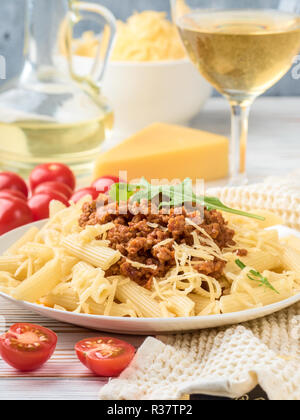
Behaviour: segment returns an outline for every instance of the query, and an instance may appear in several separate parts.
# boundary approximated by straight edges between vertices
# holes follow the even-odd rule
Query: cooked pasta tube
[[[194,310],[196,314],[198,314],[205,310],[211,303],[211,299],[210,298],[204,297],[194,293],[192,293],[187,296],[195,303],[195,307]]]
[[[105,278],[105,272],[99,268],[95,268],[89,264],[81,262],[76,264],[73,270],[73,275],[71,285],[78,294],[80,303],[85,303],[89,298],[93,298],[94,301],[99,304],[103,304],[110,295],[112,288],[112,286],[108,279]]]
[[[107,270],[121,258],[121,254],[119,252],[107,247],[99,246],[95,244],[81,244],[77,242],[73,235],[71,235],[62,241],[62,244],[69,253],[85,262],[89,263],[95,267],[100,268],[103,270]]]
[[[166,306],[169,311],[179,317],[189,317],[194,315],[195,302],[186,296],[181,296],[176,294],[176,295],[171,296],[166,299]]]
[[[42,304],[51,308],[58,306],[62,307],[68,311],[73,312],[78,308],[79,304],[79,297],[75,290],[70,287],[66,286],[64,289],[63,293],[55,293],[55,289],[54,288],[53,292],[44,297],[40,300]]]
[[[245,294],[237,294],[225,296],[221,298],[220,303],[220,307],[222,314],[238,312],[262,306],[263,305],[258,305],[254,303],[249,302],[249,295]]]
[[[32,259],[28,258],[30,259],[26,259],[18,268],[14,274],[14,277],[19,281],[23,281],[29,277],[34,273],[34,265]]]
[[[57,214],[61,212],[62,210],[66,209],[66,206],[62,203],[56,200],[52,200],[49,205],[49,211],[50,219],[53,219],[56,215]]]
[[[42,304],[51,308],[60,307],[68,311],[73,312],[77,310],[80,305],[79,298],[78,294],[70,287],[66,287],[63,293],[54,293],[55,289],[52,293],[41,299]],[[129,307],[125,304],[120,304],[113,302],[110,312],[108,316],[121,317],[136,317],[136,313]],[[86,303],[89,310],[89,314],[96,315],[104,315],[105,309],[105,304],[97,304],[93,299],[89,298]]]
[[[10,294],[12,290],[20,284],[21,283],[9,274],[11,273],[4,272],[0,272],[0,291],[3,293]]]
[[[297,250],[291,247],[287,246],[288,247],[284,247],[283,252],[282,258],[284,267],[287,270],[295,271],[296,273],[300,273],[300,251]]]
[[[230,253],[224,254],[228,262],[224,271],[226,275],[228,273],[237,274],[240,272],[240,268],[236,264],[236,259],[240,259],[245,265],[254,269],[260,272],[266,270],[274,270],[282,266],[282,260],[280,255],[274,255],[270,253],[259,250],[254,250],[250,249],[247,256],[243,257],[239,257],[235,254]]]
[[[115,227],[116,226],[112,223],[108,223],[104,225],[86,226],[85,229],[81,232],[80,232],[78,236],[80,241],[84,243],[89,243],[97,237],[99,237]]]
[[[283,243],[296,250],[299,252],[300,252],[300,238],[293,236],[288,236],[290,237],[283,238],[282,241]]]
[[[22,237],[5,252],[4,255],[13,255],[18,254],[18,252],[21,247],[29,242],[35,241],[34,240],[35,238],[39,232],[39,229],[35,227],[33,227],[25,233]]]
[[[282,217],[277,214],[276,213],[265,210],[256,209],[252,209],[253,213],[264,218],[266,220],[262,221],[257,220],[256,224],[257,223],[261,229],[263,229],[277,225],[283,225],[284,221]]]
[[[117,288],[116,293],[116,298],[122,303],[127,303],[127,301],[133,301],[141,313],[144,317],[155,318],[161,317],[161,310],[158,302],[151,297],[151,292],[142,287],[141,287],[134,282],[128,279],[128,282],[124,284],[120,284]]]
[[[49,247],[43,244],[36,243],[32,242],[28,242],[28,243],[22,246],[19,251],[19,255],[20,254],[28,257],[37,258],[38,255],[39,260],[46,262],[54,258],[54,250]]]
[[[22,282],[12,293],[13,297],[18,300],[24,300],[33,303],[37,301],[42,297],[48,294],[60,283],[62,279],[61,262],[59,258],[50,261],[42,268],[37,272],[27,279]]]
[[[273,304],[287,299],[293,295],[293,291],[288,287],[286,286],[285,282],[280,280],[281,281],[272,282],[272,285],[279,293],[274,292],[273,290],[262,287],[257,287],[252,289],[252,294],[242,293],[235,293],[227,296],[223,296],[220,301],[220,308],[222,313],[226,313],[237,312],[257,307],[261,307]]]
[[[111,308],[107,316],[120,317],[136,317],[136,314],[132,308],[131,308],[126,304],[120,304],[113,302],[111,306]],[[91,298],[88,302],[87,301],[90,310],[90,314],[100,315],[104,315],[106,309],[104,305],[100,305],[95,303]]]
[[[24,261],[24,258],[21,256],[0,256],[0,271],[7,272],[12,273],[10,274],[15,274],[17,270],[21,265]]]

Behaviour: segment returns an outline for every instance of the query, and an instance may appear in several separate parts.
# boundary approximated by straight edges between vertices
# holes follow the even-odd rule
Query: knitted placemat
[[[207,195],[218,197],[228,206],[234,208],[238,208],[246,211],[250,211],[256,209],[264,209],[275,213],[282,217],[286,225],[292,228],[300,230],[300,170],[284,178],[276,177],[268,177],[263,183],[240,187],[211,188],[207,191]]]
[[[234,398],[240,398],[260,384],[270,400],[300,400],[300,303],[290,308],[268,317],[233,327],[201,331],[191,334],[181,334],[147,339],[137,353],[132,363],[121,375],[118,379],[111,380],[100,392],[100,399],[133,400],[177,400],[188,394],[201,394]],[[246,210],[263,209],[272,211],[280,215],[289,227],[300,229],[300,181],[300,177],[295,174],[284,179],[269,178],[262,184],[247,187],[214,189],[208,193],[222,199],[225,204]]]
[[[133,400],[174,400],[181,399],[184,395],[199,394],[238,398],[254,389],[257,385],[261,386],[271,400],[300,400],[300,303],[288,309],[265,318],[234,327],[200,331],[192,334],[184,334],[147,339],[138,351],[134,360],[118,379],[111,380],[100,392],[100,399]]]

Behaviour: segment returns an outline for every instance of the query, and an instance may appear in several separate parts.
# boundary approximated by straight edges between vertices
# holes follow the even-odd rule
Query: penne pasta
[[[20,284],[21,283],[9,274],[11,273],[4,272],[0,272],[0,292],[10,294],[10,292]]]
[[[194,315],[194,313],[195,303],[190,298],[186,296],[175,295],[169,297],[166,302],[166,306],[169,311],[179,317],[189,317]]]
[[[52,308],[56,307],[54,306],[59,306],[63,308],[68,311],[73,312],[78,308],[79,304],[79,297],[75,290],[73,289],[68,285],[67,284],[62,293],[59,292],[55,293],[55,289],[49,294],[46,296],[40,299],[41,303],[45,306]]]
[[[40,300],[42,304],[51,308],[59,307],[71,312],[75,312],[78,308],[80,306],[79,297],[75,290],[71,287],[67,285],[67,286],[62,294],[53,292]],[[136,313],[129,306],[125,304],[118,304],[114,302],[113,303],[110,310],[107,316],[122,317],[136,317]],[[104,315],[106,309],[105,304],[98,304],[90,298],[87,301],[88,313],[96,315]]]
[[[0,256],[0,271],[7,272],[12,273],[10,274],[15,274],[17,270],[24,262],[24,258],[21,256]]]
[[[158,302],[151,297],[151,293],[145,289],[139,286],[134,282],[130,280],[124,284],[118,285],[116,292],[116,298],[122,303],[127,303],[128,300],[132,300],[143,316],[151,318],[154,317],[158,318],[161,317],[161,310]]]
[[[107,247],[100,246],[93,244],[85,244],[85,245],[78,243],[74,237],[70,236],[62,241],[63,247],[72,255],[88,263],[89,263],[95,267],[107,270],[121,258],[121,254],[119,252]]]
[[[20,300],[25,300],[33,303],[38,301],[42,297],[48,294],[61,282],[62,278],[61,262],[59,258],[57,258],[50,261],[41,269],[36,273],[31,276],[23,282],[13,291],[12,295],[15,299]]]
[[[108,279],[105,278],[105,272],[99,268],[95,268],[87,263],[81,262],[74,266],[71,284],[72,288],[78,293],[79,297],[80,304],[85,303],[91,297],[95,302],[99,304],[103,304],[111,294],[112,286]]]
[[[300,252],[300,238],[293,236],[288,236],[290,237],[283,238],[282,242],[297,251]]]
[[[260,250],[250,250],[247,256],[243,257],[239,257],[235,254],[236,255],[230,254],[225,254],[227,261],[227,265],[225,269],[225,274],[230,273],[237,274],[240,270],[238,266],[236,265],[235,261],[239,258],[245,265],[254,269],[260,272],[266,270],[275,270],[283,266],[282,259],[280,254],[276,255],[271,254]]]
[[[282,256],[283,265],[286,270],[296,271],[294,272],[299,273],[300,273],[300,251],[296,250],[295,248],[289,247],[288,246],[284,248]]]
[[[14,255],[18,254],[19,250],[21,247],[29,242],[35,241],[34,240],[39,232],[39,230],[35,227],[33,227],[28,231],[14,244],[3,254],[6,255]]]
[[[194,302],[195,306],[194,308],[195,314],[199,315],[202,312],[211,304],[211,299],[194,293],[191,294],[187,296]]]
[[[55,254],[53,249],[43,244],[36,243],[32,242],[28,242],[19,249],[19,254],[23,256],[25,256],[29,258],[37,258],[45,263],[50,260],[54,258]]]
[[[243,311],[243,310],[270,305],[279,302],[288,298],[292,296],[293,292],[289,286],[287,287],[285,280],[281,281],[272,282],[272,286],[279,292],[277,293],[272,290],[263,287],[259,287],[253,288],[252,293],[235,293],[228,296],[223,296],[220,300],[220,306],[222,313],[227,313]]]

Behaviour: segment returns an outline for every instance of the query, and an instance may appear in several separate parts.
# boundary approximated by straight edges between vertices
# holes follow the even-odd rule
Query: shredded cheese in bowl
[[[121,61],[150,62],[168,60],[180,60],[186,58],[186,53],[181,41],[175,25],[168,20],[165,12],[147,11],[140,13],[134,13],[126,22],[118,21],[116,41],[111,60],[116,62]],[[101,43],[101,48],[105,51],[109,35],[109,30],[107,26],[100,41],[92,31],[85,32],[82,37],[74,42],[74,51],[76,55],[88,57],[94,57],[99,47],[99,43]]]

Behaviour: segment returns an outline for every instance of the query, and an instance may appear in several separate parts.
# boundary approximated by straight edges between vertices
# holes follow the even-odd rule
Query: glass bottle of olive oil
[[[0,169],[11,170],[26,173],[38,164],[51,161],[62,162],[71,166],[77,173],[88,174],[106,136],[113,125],[113,113],[106,99],[101,94],[100,83],[105,70],[115,32],[115,20],[109,11],[101,6],[65,0],[27,0],[25,44],[25,62],[22,74],[18,80],[3,89],[0,93]],[[72,40],[73,26],[88,14],[91,20],[91,12],[97,21],[104,17],[111,29],[111,39],[105,58],[101,57],[97,58],[90,76],[78,77],[73,67],[72,48]],[[63,44],[65,54],[61,54],[61,44]]]

